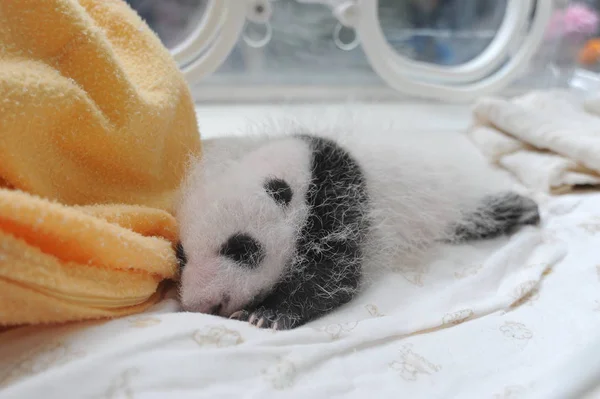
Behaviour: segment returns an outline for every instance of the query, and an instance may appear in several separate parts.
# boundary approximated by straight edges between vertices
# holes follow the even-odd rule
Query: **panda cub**
[[[351,134],[314,133],[297,127],[292,134],[269,137],[263,136],[229,137],[204,141],[204,156],[194,162],[183,185],[176,215],[180,226],[180,243],[177,250],[182,268],[179,292],[183,311],[207,313],[247,321],[261,328],[292,329],[322,316],[351,301],[375,274],[400,264],[417,263],[426,250],[439,243],[455,243],[492,238],[513,233],[521,226],[538,224],[540,220],[537,204],[529,198],[498,188],[489,175],[461,162],[463,155],[451,142],[408,134],[401,137],[379,136],[371,133]]]

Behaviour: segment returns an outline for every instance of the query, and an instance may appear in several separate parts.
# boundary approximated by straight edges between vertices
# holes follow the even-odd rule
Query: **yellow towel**
[[[0,234],[0,325],[66,321],[115,316],[141,311],[159,298],[161,281],[177,277],[173,245],[177,240],[175,221],[169,214],[189,156],[200,154],[200,141],[191,96],[183,78],[169,53],[145,23],[122,0],[0,0],[0,187]]]

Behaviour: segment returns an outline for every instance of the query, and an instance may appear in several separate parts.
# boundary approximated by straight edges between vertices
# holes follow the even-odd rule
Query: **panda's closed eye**
[[[290,186],[285,180],[277,178],[272,178],[265,181],[264,187],[266,191],[273,199],[276,203],[282,206],[287,206],[291,201],[293,196],[293,192]]]
[[[263,246],[258,241],[248,234],[241,233],[237,233],[228,238],[228,239],[221,247],[218,254],[225,257],[233,261],[239,265],[251,269],[257,268],[265,257],[265,252]]]

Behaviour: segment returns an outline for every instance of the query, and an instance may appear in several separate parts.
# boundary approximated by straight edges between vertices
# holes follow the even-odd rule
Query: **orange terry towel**
[[[159,297],[161,282],[176,277],[177,268],[173,245],[177,240],[176,225],[170,212],[189,157],[200,154],[200,139],[189,89],[169,53],[145,23],[122,0],[1,0],[0,5],[0,188],[0,241],[0,325],[33,324],[117,316],[142,311]]]
[[[115,316],[143,310],[158,298],[157,287],[162,280],[176,276],[176,261],[171,244],[177,237],[175,221],[171,215],[162,210],[132,206],[94,206],[78,208],[61,205],[17,191],[0,190],[0,319],[4,325],[65,321],[69,319]]]

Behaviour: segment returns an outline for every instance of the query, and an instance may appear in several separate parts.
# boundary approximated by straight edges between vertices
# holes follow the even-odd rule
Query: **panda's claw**
[[[233,313],[229,316],[229,319],[231,319],[243,321],[247,320],[249,316],[249,314],[248,312],[244,310],[240,310]]]
[[[289,315],[283,314],[278,316],[276,320],[273,324],[273,329],[280,331],[281,330],[288,330],[293,328],[293,318]]]
[[[251,325],[263,329],[271,329],[275,331],[287,330],[293,328],[293,322],[294,318],[290,315],[283,313],[279,313],[271,309],[265,308],[259,308],[251,313],[245,310],[236,311],[228,318],[240,321],[247,322]]]
[[[256,320],[259,318],[257,316],[255,311],[254,313],[250,314],[250,316],[248,320],[248,324],[249,323],[254,325]]]
[[[248,321],[250,324],[259,328],[271,328],[272,325],[276,318],[275,313],[271,310],[263,308],[259,308],[249,315]]]

